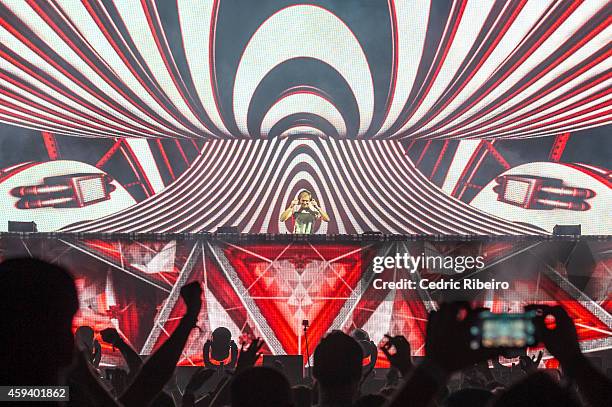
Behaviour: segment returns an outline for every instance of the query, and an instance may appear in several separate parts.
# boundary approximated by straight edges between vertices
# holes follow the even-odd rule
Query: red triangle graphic
[[[224,252],[234,269],[264,318],[274,332],[287,354],[305,354],[305,342],[300,338],[302,330],[301,323],[303,319],[309,319],[308,341],[311,352],[324,334],[328,332],[338,314],[358,284],[364,265],[368,264],[373,254],[372,250],[362,248],[358,245],[323,245],[293,244],[287,248],[276,245],[261,244],[238,247],[233,245],[225,247]]]

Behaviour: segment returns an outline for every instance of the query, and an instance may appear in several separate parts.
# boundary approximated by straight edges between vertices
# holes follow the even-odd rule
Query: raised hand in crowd
[[[523,355],[519,356],[519,363],[521,368],[525,373],[529,374],[537,371],[539,365],[543,356],[543,351],[540,350],[538,354],[531,357],[527,355]]]
[[[69,371],[67,371],[65,380],[70,389],[70,405],[79,406],[79,405],[94,406],[113,406],[118,404],[112,396],[112,392],[110,388],[107,389],[100,381],[97,373],[91,363],[90,358],[90,354],[81,350],[76,350],[74,362]]]
[[[101,359],[101,347],[99,341],[95,337],[95,333],[93,329],[89,326],[81,326],[76,329],[75,335],[75,345],[89,356],[90,363],[96,368],[98,367]]]
[[[580,393],[592,407],[609,406],[612,399],[612,382],[602,373],[595,369],[583,354],[579,346],[577,333],[573,322],[564,309],[558,305],[553,307],[538,305],[534,305],[525,308],[538,310],[538,316],[535,320],[537,333],[542,340],[546,348],[560,363],[565,375],[575,382]]]
[[[387,405],[392,406],[426,406],[433,400],[436,394],[446,383],[451,373],[488,359],[493,359],[499,356],[500,351],[496,349],[471,349],[468,331],[470,323],[477,314],[465,303],[441,304],[440,310],[431,313],[428,320],[425,346],[426,356],[422,364],[413,370],[401,388]],[[612,397],[612,383],[592,366],[581,352],[573,322],[563,308],[534,305],[525,310],[535,309],[539,312],[535,320],[537,334],[551,354],[559,360],[565,374],[576,382],[579,392],[590,406],[598,407],[608,405]],[[565,394],[555,381],[538,373],[529,375],[525,380],[509,388],[492,402],[494,406],[526,405],[551,405],[543,396],[537,403],[528,394],[546,386],[546,392]],[[529,372],[535,369],[542,355],[538,355],[536,359],[522,360]],[[576,405],[569,396],[562,396],[560,400],[566,400],[568,405]]]
[[[411,348],[409,343],[405,337],[401,335],[390,337],[392,336],[386,335],[387,340],[381,347],[381,349],[391,364],[392,367],[397,369],[404,377],[412,370],[413,366],[411,355]]]
[[[113,347],[118,349],[122,355],[128,366],[130,379],[136,374],[142,364],[142,360],[139,354],[121,337],[116,329],[112,328],[107,328],[99,332],[103,341],[112,345]]]
[[[0,323],[0,384],[5,385],[72,385],[70,393],[71,405],[96,406],[116,406],[116,402],[99,381],[91,365],[92,353],[85,354],[76,348],[72,328],[72,322],[78,308],[78,298],[74,280],[68,272],[59,266],[30,258],[8,260],[0,264],[0,307],[3,313]]]
[[[181,298],[182,298],[186,306],[187,310],[185,316],[190,318],[193,320],[192,323],[195,324],[200,312],[202,304],[202,288],[199,282],[194,281],[182,287],[180,291]]]
[[[237,375],[244,371],[247,371],[254,366],[261,355],[260,351],[264,344],[263,340],[259,338],[253,338],[250,343],[243,342],[241,347],[236,366],[235,373]],[[220,407],[230,399],[230,382],[229,380],[220,387],[218,389],[215,396],[210,403],[210,407]]]
[[[264,344],[263,340],[259,338],[254,338],[248,345],[243,343],[240,350],[236,367],[236,371],[238,372],[247,368],[254,366],[257,361],[261,355],[260,351]]]
[[[170,336],[160,347],[142,366],[139,372],[130,386],[119,399],[126,407],[133,406],[143,406],[147,405],[156,398],[171,377],[176,367],[177,363],[191,331],[195,327],[202,303],[201,295],[203,291],[199,282],[193,282],[182,287],[180,293],[187,309],[180,321],[178,326]]]
[[[116,347],[122,342],[124,342],[118,332],[115,328],[107,328],[101,331],[100,330],[100,335],[103,341],[112,345]]]
[[[477,314],[467,303],[456,302],[454,303],[443,303],[438,311],[432,311],[429,315],[426,332],[424,361],[414,369],[402,386],[387,405],[392,406],[427,406],[444,386],[452,373],[497,355],[496,351],[480,349],[475,350],[470,347],[469,332],[469,326]]]

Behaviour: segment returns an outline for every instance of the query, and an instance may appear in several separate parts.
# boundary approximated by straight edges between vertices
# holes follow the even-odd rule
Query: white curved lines
[[[596,0],[591,0],[583,3],[561,23],[559,27],[551,33],[537,49],[499,84],[495,87],[483,98],[454,120],[437,131],[444,133],[449,127],[470,117],[484,109],[502,95],[524,78],[529,76],[542,62],[564,44],[585,24],[601,9],[607,5]],[[427,126],[425,131],[431,126]]]
[[[262,191],[265,187],[263,182],[258,182],[266,166],[270,164],[273,157],[273,151],[261,147],[263,142],[261,139],[251,142],[244,141],[243,148],[249,152],[241,161],[232,167],[229,173],[233,174],[244,173],[239,182],[229,183],[224,187],[228,191],[223,194],[231,197],[227,202],[227,208],[215,204],[195,213],[189,218],[185,224],[185,228],[196,228],[204,222],[221,225],[228,224],[234,224],[244,210],[245,205],[252,203],[260,207],[263,201],[258,201]],[[207,181],[211,187],[216,184],[215,177],[210,177]]]
[[[344,211],[348,211],[351,219],[353,219],[352,230],[360,233],[366,230],[378,230],[377,224],[379,223],[377,216],[372,216],[372,211],[367,202],[375,202],[373,195],[377,192],[362,185],[364,180],[359,177],[353,176],[354,172],[352,165],[352,158],[347,160],[338,146],[343,144],[339,144],[330,138],[329,142],[322,145],[322,150],[318,148],[313,151],[317,151],[325,152],[325,157],[332,157],[335,159],[323,161],[323,167],[321,170],[333,177],[336,181],[333,187],[335,191],[343,191],[339,194],[340,200],[337,205]],[[393,226],[386,224],[385,226],[395,230]],[[365,191],[359,196],[359,190]],[[362,229],[361,224],[365,224],[365,229]]]
[[[147,22],[147,16],[140,2],[124,1],[118,1],[114,3],[130,35],[139,51],[147,63],[147,65],[162,88],[164,92],[185,117],[189,119],[190,124],[195,125],[201,131],[209,132],[209,130],[202,125],[187,105],[181,94],[177,88],[168,70],[157,45],[151,32],[151,28]],[[162,114],[159,110],[157,114]],[[150,14],[148,17],[153,18]]]
[[[227,143],[222,150],[211,156],[207,163],[199,162],[193,172],[194,176],[180,183],[176,182],[172,187],[155,196],[151,203],[143,213],[138,216],[133,212],[127,212],[118,225],[123,232],[137,227],[146,232],[158,231],[161,233],[184,230],[177,226],[190,218],[197,209],[202,208],[211,209],[220,206],[220,189],[227,188],[232,184],[225,183],[220,179],[219,174],[231,174],[242,150],[242,146],[246,141],[242,140],[236,144]],[[189,191],[199,191],[195,194]],[[171,211],[165,210],[172,207]]]
[[[401,132],[412,126],[422,118],[442,95],[466,57],[481,30],[483,25],[495,3],[492,1],[488,2],[467,2],[466,6],[452,43],[441,68],[437,75],[435,80],[429,91],[425,96],[423,101],[407,123],[398,131]]]
[[[590,109],[602,103],[608,103],[611,99],[610,92],[605,92],[602,96],[602,91],[611,89],[612,85],[612,78],[594,87],[591,92],[575,96],[557,104],[553,104],[549,107],[539,112],[534,112],[527,115],[523,119],[509,123],[492,131],[485,129],[479,130],[478,133],[486,135],[488,137],[492,135],[504,135],[519,131],[527,131],[531,129],[545,128],[547,123],[551,123],[548,119],[552,117],[552,123],[557,123],[563,121],[565,117]],[[585,103],[591,96],[599,96]],[[471,132],[467,135],[474,135],[476,132]]]
[[[120,103],[122,108],[130,114],[145,120],[151,119],[144,116],[143,112],[122,94],[115,89],[103,78],[80,56],[29,6],[21,2],[12,2],[7,5],[15,15],[27,24],[30,29],[67,62],[86,77],[99,89],[112,100]],[[35,53],[19,40],[7,32],[2,34],[4,42],[13,50],[27,49],[27,54],[19,54],[26,57]],[[39,67],[57,79],[63,75],[54,69],[48,70],[49,62],[42,60]],[[74,80],[66,78],[64,84],[71,89],[80,93]],[[91,92],[87,92],[87,99],[98,99]],[[174,131],[160,124],[162,128],[170,133],[174,133]],[[109,105],[104,105],[104,110],[109,110]],[[125,112],[114,110],[119,115]],[[170,116],[166,116],[167,120],[172,120]],[[181,126],[175,122],[176,125]]]
[[[128,230],[136,225],[143,227],[148,231],[156,231],[167,232],[176,230],[167,225],[177,225],[181,220],[185,221],[201,206],[209,207],[219,204],[219,200],[214,200],[214,194],[218,192],[218,188],[227,186],[222,184],[215,184],[211,182],[211,174],[226,174],[231,172],[232,164],[236,160],[239,145],[229,145],[216,152],[227,159],[223,160],[217,160],[218,154],[207,154],[208,160],[203,160],[198,163],[192,175],[181,182],[173,183],[173,188],[161,196],[157,202],[153,202],[143,213],[140,218],[132,218],[127,213],[121,226],[124,230]],[[198,194],[189,194],[189,190],[202,191]],[[169,207],[173,208],[172,212],[164,209]],[[143,219],[148,221],[143,223]]]
[[[550,1],[541,0],[543,1],[528,2],[519,13],[516,19],[489,56],[475,73],[471,79],[457,96],[438,114],[437,119],[419,130],[425,132],[435,124],[447,117],[483,86],[490,78],[499,67],[519,45],[530,31],[537,23],[550,6]]]
[[[425,2],[417,0],[402,0],[398,1],[390,0],[395,10],[396,20],[394,25],[397,31],[397,43],[393,45],[397,60],[395,86],[391,89],[392,95],[391,101],[383,124],[377,134],[384,133],[395,123],[406,103],[413,87],[419,65],[416,61],[420,60],[423,52],[429,17],[429,13],[431,6],[430,1]]]
[[[576,122],[570,124],[566,124],[560,127],[551,128],[544,131],[540,129],[530,132],[532,133],[519,132],[515,134],[511,133],[498,136],[495,138],[502,139],[524,139],[557,135],[569,132],[575,132],[601,126],[608,123],[612,120],[612,112],[608,113],[602,114],[584,121]]]
[[[360,152],[359,146],[369,150],[369,146],[350,144],[340,142],[334,147],[343,153],[341,162],[346,164],[358,188],[351,189],[355,204],[365,203],[364,213],[380,222],[391,223],[389,233],[401,233],[402,231],[410,233],[419,233],[423,230],[418,222],[414,222],[413,214],[402,210],[402,206],[407,207],[412,207],[412,202],[407,202],[401,197],[392,198],[391,196],[398,193],[402,195],[400,191],[394,190],[386,190],[384,184],[390,180],[382,180],[371,176],[372,168],[377,168],[377,163],[373,160],[373,156],[368,157],[369,165],[364,165],[358,159]],[[379,230],[381,226],[376,223],[373,227],[369,226],[369,230]],[[368,151],[368,155],[373,154],[372,150]],[[382,166],[389,165],[385,161]]]
[[[370,69],[365,55],[358,41],[348,27],[332,13],[320,7],[309,5],[295,5],[279,11],[262,24],[252,37],[245,49],[236,72],[233,95],[233,108],[237,126],[243,135],[248,135],[247,122],[248,110],[256,88],[267,73],[282,62],[295,58],[304,57],[316,59],[328,64],[339,72],[348,83],[355,97],[359,111],[359,120],[358,135],[363,135],[369,127],[374,112],[374,89]]]
[[[247,169],[253,171],[257,162],[262,157],[253,153],[257,146],[249,143],[250,150],[246,149],[247,143],[246,139],[231,143],[224,143],[212,142],[206,147],[202,159],[194,163],[194,169],[188,178],[176,182],[168,189],[155,196],[155,200],[136,216],[132,213],[125,213],[120,218],[120,222],[107,223],[122,230],[132,230],[135,226],[146,231],[167,232],[188,229],[195,218],[199,223],[196,225],[200,228],[204,226],[200,221],[208,221],[233,209],[242,209],[241,205],[251,196],[238,193],[236,188],[254,184],[243,182],[244,178],[237,182],[224,182],[231,174],[235,174],[238,168]],[[192,194],[188,191],[199,191]],[[247,156],[248,161],[244,161]]]
[[[285,147],[295,144],[288,140],[263,141],[259,139],[258,146],[264,146],[265,158],[258,158],[254,161],[263,167],[261,168],[244,160],[234,167],[232,173],[243,174],[239,182],[228,183],[228,186],[235,189],[240,187],[240,191],[230,193],[241,197],[234,208],[244,212],[254,212],[244,219],[245,225],[242,230],[258,232],[265,229],[269,225],[277,225],[278,219],[271,220],[269,215],[263,222],[264,229],[253,229],[255,223],[265,216],[266,211],[278,210],[281,206],[285,206],[287,202],[280,202],[279,198],[283,192],[287,193],[284,187],[281,191],[281,186],[285,185],[290,174],[294,173],[294,168],[300,164],[308,164],[313,172],[318,174],[329,173],[327,168],[312,167],[314,163],[312,155],[298,154],[291,160],[289,156],[294,152],[292,148]],[[211,218],[216,212],[222,212],[223,208],[212,207],[198,213],[198,220],[190,223],[187,227],[193,226],[204,221],[210,224]],[[330,195],[332,191],[342,187],[333,183],[324,187],[326,195]],[[214,223],[218,225],[225,223],[218,223],[224,221],[235,225],[238,221],[225,217]],[[254,142],[250,142],[244,147],[246,151],[255,150]],[[298,144],[312,146],[312,141],[300,140]],[[239,206],[246,204],[252,204],[247,208]],[[254,154],[248,154],[249,162]],[[320,179],[313,185],[322,183]],[[278,166],[269,165],[277,162]],[[245,186],[249,186],[248,190],[244,191]],[[235,211],[227,215],[234,215]],[[214,178],[210,182],[215,183]],[[281,155],[282,150],[286,152]],[[262,168],[266,169],[262,173]],[[266,205],[262,205],[265,201]]]
[[[272,13],[254,32],[236,27],[237,44],[246,44],[243,49],[226,45],[227,37],[215,35],[234,5],[216,0],[178,0],[159,10],[157,1],[131,2],[80,2],[75,0],[36,2],[17,0],[1,4],[0,37],[0,77],[4,91],[2,120],[20,126],[90,137],[238,138],[242,136],[265,137],[281,119],[305,112],[332,124],[340,138],[423,138],[427,139],[514,138],[543,136],[559,129],[609,124],[605,111],[594,109],[598,102],[606,103],[606,95],[590,99],[612,66],[608,45],[612,30],[608,17],[610,4],[602,1],[560,2],[549,0],[501,2],[455,2],[444,10],[446,20],[429,26],[432,1],[402,0],[379,1],[391,19],[391,34],[386,39],[392,47],[392,60],[377,59],[375,51],[367,57],[352,29],[332,12],[319,5],[303,4],[285,7]],[[343,116],[337,95],[327,96],[317,89],[309,96],[304,90],[310,78],[290,78],[289,88],[279,88],[283,80],[269,75],[285,62],[297,63],[310,58],[329,68],[341,83],[347,83],[357,106],[357,115]],[[264,114],[263,123],[247,123],[254,102],[267,107],[278,94],[285,95]],[[428,67],[423,57],[426,43],[434,54]],[[307,120],[288,123],[286,127],[317,126]],[[264,90],[263,83],[273,83],[274,96]],[[314,138],[321,136],[314,130],[308,130]],[[179,35],[171,28],[178,23]]]
[[[538,136],[542,133],[561,132],[575,131],[576,128],[595,123],[605,123],[609,118],[612,111],[610,107],[612,103],[610,98],[607,99],[601,107],[593,111],[582,111],[566,116],[543,122],[540,126],[533,128],[522,129],[513,133],[505,134],[506,135],[510,135],[521,136],[521,138],[528,136]]]
[[[108,113],[122,121],[136,127],[140,127],[138,121],[133,120],[130,114],[124,114],[127,112],[117,110],[101,101],[98,97],[93,97],[89,92],[78,85],[68,77],[51,65],[10,33],[0,26],[0,35],[4,44],[8,46],[18,54],[36,66],[37,68],[57,81],[79,97],[86,100],[100,110]],[[0,62],[3,69],[9,67],[12,63],[3,58]],[[175,134],[173,131],[168,130],[168,133]]]
[[[110,133],[117,132],[123,136],[130,136],[139,137],[152,135],[147,129],[143,130],[133,128],[128,126],[115,118],[99,114],[94,108],[82,105],[22,70],[19,69],[14,65],[7,63],[2,63],[2,69],[7,72],[7,76],[15,82],[10,82],[7,80],[2,80],[3,85],[8,89],[13,89],[15,94],[31,99],[49,108],[70,116],[77,120],[81,120],[85,121],[93,127],[95,122]]]
[[[15,115],[11,114],[6,114],[0,107],[0,123],[21,127],[37,131],[52,131],[50,126],[46,126],[35,123],[30,120],[26,120],[22,119]],[[61,135],[71,135],[65,133],[62,131],[57,131],[56,134]],[[77,133],[76,135],[77,137],[81,136],[85,137],[87,136]]]
[[[196,231],[206,226],[203,222],[209,222],[235,209],[243,209],[244,202],[251,203],[251,196],[238,193],[238,188],[245,186],[245,178],[232,182],[230,174],[236,174],[239,167],[254,171],[256,160],[262,158],[257,154],[253,154],[254,149],[250,150],[245,146],[255,147],[245,139],[231,143],[218,144],[211,146],[211,153],[206,166],[197,170],[196,176],[191,179],[189,183],[177,183],[169,194],[165,194],[156,206],[149,207],[146,212],[145,223],[140,219],[126,217],[127,221],[121,225],[126,231],[135,226],[145,227],[147,231],[154,231],[169,232],[179,230],[191,230],[192,224]],[[159,211],[159,207],[172,209]],[[196,194],[187,191],[201,191]],[[219,223],[216,225],[225,225],[228,223]],[[232,223],[233,219],[228,222]]]
[[[83,132],[79,130],[75,130],[73,126],[70,127],[52,124],[44,120],[33,118],[32,115],[25,114],[18,110],[3,105],[0,109],[0,121],[7,124],[43,131],[51,131],[58,134],[71,135],[86,137],[93,137],[97,135],[90,131]]]
[[[387,233],[492,234],[540,234],[540,230],[502,220],[478,211],[459,201],[449,197],[426,180],[405,158],[400,144],[394,141],[318,140],[276,139],[270,140],[227,140],[207,143],[202,155],[187,172],[172,185],[152,198],[123,212],[104,219],[73,227],[69,231],[165,232],[169,231],[182,232],[213,231],[221,225],[236,225],[245,233],[277,232],[286,230],[277,218],[290,200],[288,195],[298,182],[307,182],[332,217],[331,223],[320,230],[335,230],[341,233],[355,233],[367,230],[379,230]]]
[[[386,202],[389,207],[388,211],[398,229],[403,232],[409,231],[411,233],[426,233],[425,230],[444,230],[444,233],[451,233],[452,229],[441,227],[440,223],[434,221],[430,221],[428,214],[422,209],[426,208],[418,202],[421,198],[419,197],[420,191],[416,190],[411,183],[400,184],[400,180],[404,177],[399,177],[394,173],[389,171],[390,166],[388,160],[382,158],[379,154],[379,150],[375,148],[363,148],[363,145],[358,145],[351,149],[351,154],[361,158],[362,161],[371,161],[373,165],[361,166],[363,170],[368,172],[364,179],[377,182],[373,185],[366,186],[376,193],[384,196],[376,200]],[[406,199],[406,195],[412,195],[416,199]],[[419,224],[410,221],[416,218],[420,220]]]
[[[551,92],[545,92],[546,86],[566,72],[571,70],[587,61],[591,56],[602,50],[609,45],[609,40],[612,36],[612,27],[609,26],[569,56],[558,65],[519,93],[508,102],[473,122],[467,127],[447,134],[450,136],[470,134],[470,129],[478,129],[482,134],[485,130],[481,124],[494,118],[500,118],[494,123],[497,124],[501,121],[508,120],[526,113],[568,93],[572,88],[578,84],[592,81],[612,68],[612,58],[607,57],[578,76],[566,83]],[[504,115],[504,111],[508,110],[509,106],[520,106],[521,104],[525,106],[510,115]],[[583,99],[587,94],[582,92],[570,100]],[[529,119],[536,119],[538,115],[529,115]],[[563,106],[557,103],[553,108],[558,108]],[[569,101],[564,101],[563,105],[567,105]]]
[[[287,95],[278,100],[268,111],[264,117],[261,124],[261,137],[267,137],[275,124],[285,117],[299,113],[310,113],[320,117],[331,123],[341,137],[347,133],[346,125],[343,117],[334,104],[322,96],[309,92],[295,92]]]
[[[16,117],[20,115],[29,119],[34,122],[37,121],[46,126],[63,129],[68,132],[73,129],[80,133],[88,133],[92,135],[103,135],[104,131],[98,131],[94,130],[90,127],[65,121],[55,116],[35,107],[32,103],[25,103],[22,101],[2,95],[0,95],[0,105],[7,111],[13,113]]]
[[[101,31],[91,16],[81,2],[61,2],[56,6],[61,7],[63,13],[70,17],[70,21],[74,24],[84,39],[112,70],[125,85],[131,90],[157,114],[161,117],[172,122],[176,125],[180,125],[159,105],[131,71],[126,63],[115,50]]]
[[[212,230],[221,225],[235,225],[238,217],[245,216],[245,212],[262,206],[263,202],[258,193],[244,192],[244,188],[256,186],[258,179],[262,174],[262,168],[257,167],[265,151],[257,147],[256,143],[262,143],[261,139],[255,142],[245,140],[241,140],[235,154],[235,158],[231,162],[227,159],[219,160],[230,162],[223,174],[235,174],[234,178],[228,175],[228,181],[219,186],[219,180],[215,172],[210,172],[203,186],[206,192],[202,198],[209,203],[198,210],[192,211],[181,219],[179,215],[168,219],[168,230],[174,230],[173,219],[182,220],[181,228],[185,230],[198,229],[203,227],[207,230]],[[189,211],[188,200],[181,207]],[[215,226],[208,228],[211,223]],[[197,195],[196,200],[201,198]]]
[[[216,18],[213,14],[216,10],[215,6],[219,0],[178,0],[177,4],[183,45],[192,80],[201,103],[212,122],[222,134],[227,135],[231,134],[224,124],[219,111],[215,91],[215,85],[213,74],[213,63],[214,47],[210,48],[211,41],[214,37],[213,35]]]
[[[58,109],[53,105],[41,98],[31,94],[25,94],[21,93],[21,89],[14,84],[4,80],[0,76],[0,98],[4,103],[0,104],[7,106],[12,105],[31,112],[35,112],[36,115],[46,116],[46,120],[53,122],[58,122],[73,119],[76,123],[81,122],[76,126],[86,131],[90,129],[93,134],[96,130],[104,132],[105,129],[102,129],[97,126],[90,125],[89,122],[85,127],[78,116],[69,111]],[[68,116],[68,118],[62,117],[63,116]]]
[[[322,131],[316,128],[311,126],[302,125],[298,125],[289,128],[282,133],[281,132],[280,138],[295,137],[321,138],[327,138],[326,134]]]
[[[473,222],[472,217],[468,217],[467,224],[460,210],[462,206],[455,203],[445,195],[439,194],[437,190],[430,188],[427,180],[423,180],[422,176],[413,166],[403,162],[401,158],[401,150],[397,152],[396,145],[386,144],[369,152],[378,159],[388,161],[387,167],[390,167],[389,179],[393,181],[395,190],[400,192],[399,202],[413,202],[411,206],[412,217],[419,219],[422,225],[418,233],[428,233],[424,231],[429,229],[428,224],[433,223],[435,228],[449,234],[463,234],[467,233],[478,234],[487,234],[486,230],[490,233],[497,234],[496,227],[488,225],[483,228],[478,222]],[[397,175],[402,173],[411,175],[402,177]],[[470,215],[478,215],[474,213]]]
[[[355,213],[359,214],[360,220],[365,220],[368,230],[387,230],[391,233],[399,233],[400,230],[407,230],[398,225],[402,223],[390,210],[389,214],[385,209],[380,207],[379,203],[386,202],[379,197],[380,191],[379,181],[375,179],[371,179],[363,173],[364,167],[354,159],[356,156],[354,151],[350,151],[346,152],[347,147],[349,150],[356,144],[351,142],[348,144],[341,141],[335,142],[332,140],[329,147],[329,152],[341,158],[337,160],[341,167],[341,170],[336,169],[336,174],[346,174],[346,177],[350,184],[350,187],[344,189],[352,203]],[[410,227],[409,229],[411,233],[415,231]],[[376,184],[372,186],[372,180]],[[332,163],[336,168],[336,164]]]
[[[478,211],[457,199],[444,193],[436,186],[428,180],[414,167],[410,161],[401,159],[402,149],[398,142],[394,144],[384,144],[379,147],[386,150],[385,154],[389,155],[390,159],[396,166],[396,172],[400,173],[404,172],[412,175],[409,177],[398,178],[404,185],[408,182],[412,183],[419,196],[425,198],[424,204],[433,212],[431,216],[441,220],[443,224],[453,220],[460,221],[473,233],[484,235],[493,234],[539,234],[538,229],[527,226],[517,225],[499,218],[493,218],[488,214]]]

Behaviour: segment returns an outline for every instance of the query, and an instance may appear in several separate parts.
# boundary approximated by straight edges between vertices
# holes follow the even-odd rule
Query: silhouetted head
[[[0,264],[0,308],[2,312],[0,323],[0,351],[2,355],[0,359],[0,384],[53,384],[60,370],[71,363],[74,349],[74,340],[72,332],[72,320],[78,308],[77,293],[73,279],[68,272],[56,265],[33,259],[11,259]]]
[[[570,390],[559,385],[551,378],[549,374],[542,372],[538,372],[530,375],[508,388],[495,399],[491,405],[495,407],[509,407],[514,406],[537,407],[577,407],[581,405],[576,399]]]
[[[337,395],[342,396],[346,400],[349,396],[354,397],[356,393],[362,372],[362,359],[363,355],[362,350],[358,343],[351,337],[340,331],[333,331],[321,340],[314,353],[314,361],[313,374],[320,386],[320,398],[322,401],[325,397]]]
[[[273,368],[260,366],[262,367],[251,367],[237,374],[233,379],[230,386],[231,407],[289,407],[293,406],[291,390],[289,383],[285,376]]]
[[[476,388],[465,388],[450,394],[443,404],[446,407],[461,407],[465,406],[476,407],[485,407],[489,401],[493,398],[493,394],[488,390]]]
[[[351,332],[351,336],[356,340],[359,342],[360,341],[369,341],[370,339],[369,335],[365,330],[358,328],[357,328]]]
[[[562,379],[562,377],[561,373],[558,369],[550,368],[548,369],[542,370],[543,372],[548,374],[556,383],[560,383]]]

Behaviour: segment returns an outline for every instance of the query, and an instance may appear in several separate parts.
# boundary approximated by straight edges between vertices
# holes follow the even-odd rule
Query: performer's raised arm
[[[293,215],[293,211],[295,206],[298,205],[298,199],[296,198],[291,201],[291,202],[289,206],[281,213],[280,218],[280,222],[284,222],[288,219]]]
[[[316,200],[312,199],[311,203],[315,210],[319,212],[321,216],[321,220],[328,222],[330,221],[330,217],[328,215],[320,206],[317,202]]]

